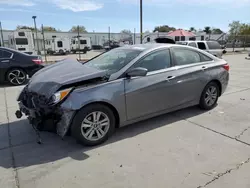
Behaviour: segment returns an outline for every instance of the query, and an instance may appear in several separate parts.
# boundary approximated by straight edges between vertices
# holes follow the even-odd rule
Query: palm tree
[[[212,30],[211,32],[211,27],[207,26],[206,26],[203,31],[207,34],[209,35],[209,39],[210,41],[210,37]]]
[[[189,31],[192,32],[196,32],[196,29],[194,27],[190,27]]]

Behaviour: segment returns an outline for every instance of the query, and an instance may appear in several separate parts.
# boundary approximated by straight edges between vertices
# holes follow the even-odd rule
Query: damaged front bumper
[[[35,99],[38,95],[31,95],[27,96],[26,92],[22,92],[19,97],[18,100],[19,110],[17,110],[15,114],[17,118],[21,118],[24,114],[28,119],[30,123],[36,130],[43,131],[55,132],[56,133],[63,138],[67,133],[71,124],[71,122],[74,116],[75,112],[74,110],[66,109],[62,108],[60,104],[52,106],[48,105],[43,105],[35,104]]]

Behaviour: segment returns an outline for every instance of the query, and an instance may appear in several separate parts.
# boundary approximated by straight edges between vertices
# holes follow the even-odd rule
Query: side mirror
[[[138,67],[133,69],[132,69],[128,71],[126,75],[129,77],[144,76],[146,76],[148,71],[146,68]]]

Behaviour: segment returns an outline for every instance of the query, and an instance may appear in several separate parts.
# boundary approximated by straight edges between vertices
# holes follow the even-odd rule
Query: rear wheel
[[[201,96],[200,100],[200,104],[199,104],[201,108],[205,110],[209,110],[215,107],[217,103],[219,96],[219,92],[220,92],[218,84],[214,82],[210,82],[204,89]]]
[[[11,85],[15,85],[16,86],[21,85],[25,83],[27,79],[27,74],[21,69],[20,69],[16,68],[18,69],[13,69],[9,71],[8,71],[7,75],[7,79],[8,81]]]
[[[59,54],[62,55],[64,55],[65,54],[63,50],[59,50]]]
[[[110,137],[114,131],[115,127],[115,117],[111,109],[104,105],[100,104],[94,104],[83,108],[77,113],[73,120],[71,128],[71,132],[73,137],[83,145],[92,146],[100,144],[104,142],[108,139],[109,135]]]

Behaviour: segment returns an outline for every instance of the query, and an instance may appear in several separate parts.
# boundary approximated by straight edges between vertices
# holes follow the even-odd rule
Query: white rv
[[[33,37],[32,35],[32,31],[31,30],[27,30],[21,29],[22,30],[17,30],[9,34],[8,38],[9,42],[9,47],[25,53],[30,54],[36,54]]]
[[[79,37],[79,39],[76,37],[75,37],[71,39],[71,52],[73,53],[80,52],[78,51],[85,53],[91,49],[91,42],[90,38],[84,37]],[[80,40],[80,44],[79,42]]]
[[[50,39],[49,41],[48,38],[45,42],[45,46],[47,53],[52,55],[53,54],[57,54],[64,55],[70,52],[70,39],[68,38],[53,38],[55,39]]]

